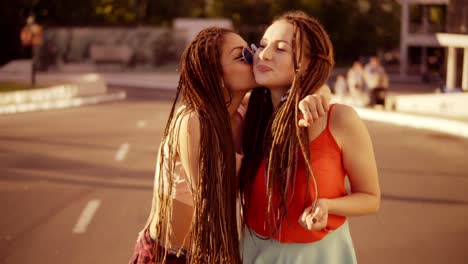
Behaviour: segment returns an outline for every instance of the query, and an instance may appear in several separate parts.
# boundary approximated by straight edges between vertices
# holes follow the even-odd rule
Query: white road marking
[[[88,202],[88,203],[82,212],[78,220],[78,221],[73,229],[73,233],[80,234],[85,233],[88,226],[101,203],[100,199],[95,199]]]
[[[123,143],[125,144],[122,144],[116,153],[115,158],[116,161],[120,161],[124,160],[129,150],[130,146],[131,145],[127,143]]]
[[[147,123],[147,121],[145,120],[140,120],[137,122],[137,126],[138,128],[142,128],[146,127]]]

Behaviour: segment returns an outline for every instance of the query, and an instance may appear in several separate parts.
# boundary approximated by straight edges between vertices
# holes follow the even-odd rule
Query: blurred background
[[[288,10],[299,9],[319,19],[329,33],[335,49],[336,66],[328,81],[335,102],[348,104],[354,107],[368,127],[374,144],[382,192],[382,204],[379,213],[372,216],[349,218],[359,263],[468,263],[468,224],[465,220],[468,216],[468,106],[468,0],[242,0],[232,1],[210,0],[90,0],[72,1],[50,0],[2,0],[0,4],[0,23],[2,30],[0,45],[0,205],[3,213],[0,222],[0,263],[126,263],[131,256],[138,232],[143,226],[149,213],[156,154],[178,82],[178,63],[183,50],[200,29],[210,26],[221,26],[234,29],[249,43],[257,43],[273,18]]]
[[[206,0],[165,0],[158,1],[144,0],[95,0],[73,1],[35,0],[22,0],[18,1],[2,1],[2,21],[5,25],[4,40],[1,45],[3,50],[7,50],[0,59],[1,64],[10,60],[27,56],[21,47],[18,37],[18,33],[31,13],[35,14],[37,22],[45,27],[44,42],[41,48],[41,55],[47,57],[40,61],[43,69],[56,66],[58,62],[85,62],[90,60],[90,49],[92,45],[109,43],[126,45],[135,52],[132,62],[135,67],[145,63],[156,66],[170,61],[177,62],[178,51],[171,46],[178,43],[178,29],[174,27],[174,20],[178,18],[220,18],[230,20],[235,28],[250,42],[257,42],[267,25],[284,10],[301,9],[319,18],[330,34],[335,44],[337,60],[341,63],[348,63],[360,56],[374,54],[378,51],[389,52],[399,47],[401,6],[397,1],[254,1],[250,0],[230,1]],[[431,24],[436,28],[445,30],[447,9],[445,4],[431,6]],[[412,19],[416,22],[422,18],[422,10],[417,6],[412,9]],[[164,38],[157,37],[160,34],[166,34]]]

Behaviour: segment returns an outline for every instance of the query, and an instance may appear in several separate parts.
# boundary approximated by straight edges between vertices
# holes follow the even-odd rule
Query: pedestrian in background
[[[340,102],[341,102],[348,93],[347,85],[346,80],[344,76],[340,74],[341,75],[338,75],[334,84],[334,92],[335,94],[338,98]]]
[[[373,106],[377,104],[384,104],[385,102],[386,91],[388,87],[389,83],[388,76],[386,73],[384,67],[380,63],[377,57],[373,56],[369,59],[369,63],[365,65],[364,70],[364,78],[368,93],[369,97],[369,105]]]
[[[363,92],[364,92],[364,78],[363,74],[364,74],[363,70],[362,65],[359,61],[355,61],[350,69],[348,70],[347,75],[347,82],[350,96],[355,97],[359,95]]]

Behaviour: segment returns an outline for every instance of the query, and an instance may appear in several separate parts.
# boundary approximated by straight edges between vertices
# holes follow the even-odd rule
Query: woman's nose
[[[267,45],[266,47],[258,51],[257,52],[260,59],[260,60],[264,61],[265,60],[271,60],[272,56],[271,48],[270,45]]]

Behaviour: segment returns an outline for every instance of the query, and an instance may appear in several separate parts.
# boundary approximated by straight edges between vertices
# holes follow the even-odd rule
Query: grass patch
[[[0,92],[6,92],[19,91],[37,89],[46,87],[44,85],[40,85],[36,84],[37,85],[33,88],[30,83],[24,83],[6,82],[0,82]]]

